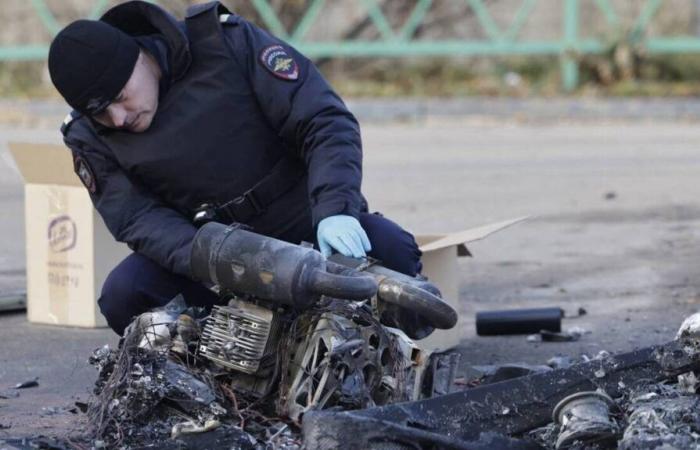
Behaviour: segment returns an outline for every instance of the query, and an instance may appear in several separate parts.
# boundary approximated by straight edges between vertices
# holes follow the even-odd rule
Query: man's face
[[[118,129],[136,133],[146,131],[150,126],[158,106],[158,99],[160,70],[156,62],[147,54],[141,51],[130,78],[120,93],[109,105],[105,110],[92,117],[95,121],[109,128]]]

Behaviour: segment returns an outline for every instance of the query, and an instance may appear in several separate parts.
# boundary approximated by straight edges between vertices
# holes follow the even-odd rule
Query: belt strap
[[[295,186],[305,173],[305,169],[301,162],[285,156],[275,164],[270,173],[242,195],[225,203],[214,207],[215,214],[218,218],[232,222],[246,223],[250,220],[264,213],[269,205],[278,198]]]

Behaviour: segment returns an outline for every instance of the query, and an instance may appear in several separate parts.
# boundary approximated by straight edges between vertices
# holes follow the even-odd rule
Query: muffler
[[[387,268],[379,264],[374,264],[366,267],[362,273],[366,273],[374,277],[378,284],[377,298],[384,303],[384,313],[382,317],[382,323],[389,326],[401,328],[413,339],[421,339],[432,333],[434,328],[443,329],[450,329],[456,325],[458,318],[457,312],[447,303],[442,300],[440,291],[436,286],[425,279],[414,278]],[[328,270],[334,273],[343,274],[353,270],[363,261],[338,254],[334,254],[328,260]]]
[[[326,262],[321,253],[315,250],[247,231],[237,224],[227,226],[213,221],[202,226],[195,235],[191,255],[191,270],[197,279],[216,284],[232,293],[252,295],[258,298],[303,309],[313,305],[324,295],[339,299],[356,300],[368,299],[377,294],[378,282],[372,277],[355,272],[343,275],[327,273]]]

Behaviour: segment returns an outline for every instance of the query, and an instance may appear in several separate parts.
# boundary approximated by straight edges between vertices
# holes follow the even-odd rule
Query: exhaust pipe
[[[454,327],[458,320],[457,312],[448,304],[441,299],[441,294],[438,288],[428,281],[414,278],[379,265],[370,265],[363,273],[371,274],[378,283],[377,297],[386,303],[409,311],[414,314],[398,314],[404,317],[398,322],[407,321],[414,323],[410,328],[415,328],[420,324],[426,324],[431,328],[420,331],[416,330],[413,336],[405,329],[411,337],[419,339],[432,332],[432,328],[445,329],[450,329]],[[329,271],[338,274],[344,274],[357,271],[351,267],[357,266],[359,260],[334,254],[327,263]],[[389,325],[397,327],[398,323],[393,323]]]
[[[377,294],[378,282],[372,277],[357,273],[335,274],[327,272],[325,259],[318,251],[247,231],[237,224],[229,226],[211,221],[200,228],[194,238],[191,254],[191,270],[197,279],[219,285],[222,289],[241,294],[247,294],[266,300],[303,309],[315,304],[322,295],[351,300],[361,300],[370,298]]]

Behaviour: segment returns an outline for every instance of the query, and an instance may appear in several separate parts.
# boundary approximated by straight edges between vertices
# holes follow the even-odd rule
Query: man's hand
[[[323,255],[327,257],[331,255],[333,249],[346,256],[358,258],[366,256],[366,252],[371,251],[371,245],[367,235],[361,226],[358,220],[351,216],[343,215],[336,215],[325,218],[318,224],[317,237],[319,248]]]

